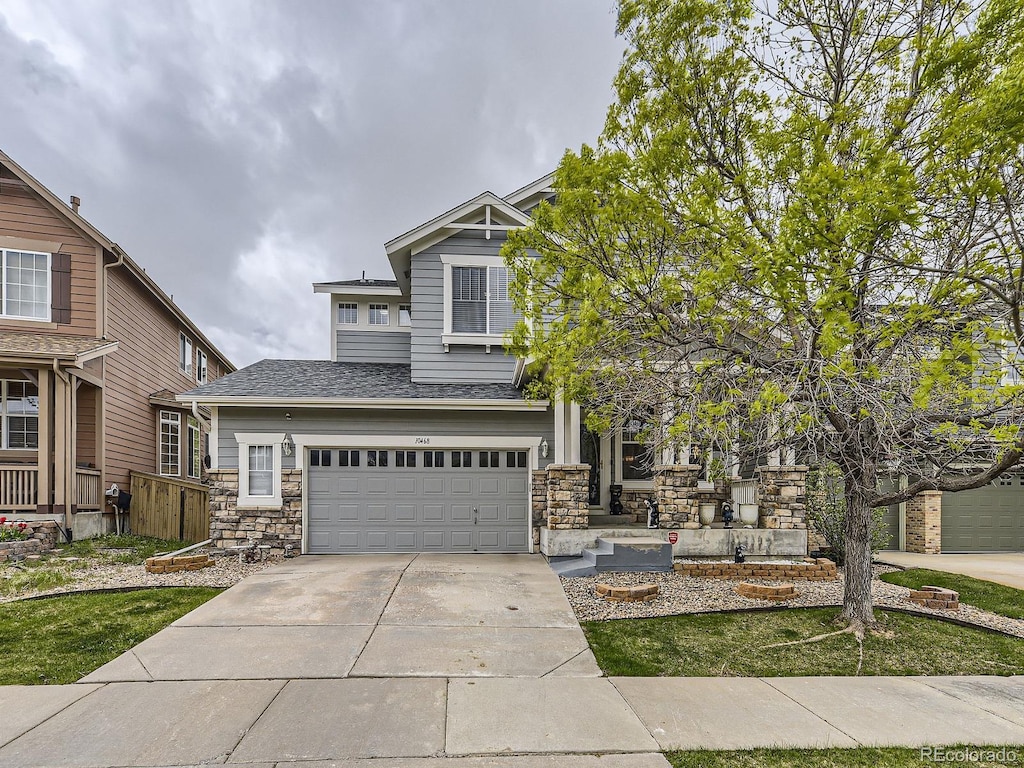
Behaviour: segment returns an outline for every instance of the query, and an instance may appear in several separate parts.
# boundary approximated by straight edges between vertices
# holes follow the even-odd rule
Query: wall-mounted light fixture
[[[286,434],[282,442],[282,450],[285,456],[291,456],[293,452],[295,444],[291,436]]]
[[[544,459],[548,457],[549,446],[545,438],[541,440],[540,447],[541,455]]]

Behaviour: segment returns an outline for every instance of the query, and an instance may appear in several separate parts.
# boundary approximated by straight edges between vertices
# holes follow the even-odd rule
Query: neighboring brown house
[[[114,484],[128,491],[132,470],[199,481],[203,471],[209,416],[176,402],[175,395],[235,370],[226,358],[145,271],[77,212],[77,198],[69,207],[0,150],[0,514],[28,519],[55,519],[79,538],[112,529],[113,518],[103,492]]]

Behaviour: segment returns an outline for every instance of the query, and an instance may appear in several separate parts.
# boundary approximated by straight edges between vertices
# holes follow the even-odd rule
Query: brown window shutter
[[[68,324],[71,320],[71,255],[64,253],[54,253],[51,260],[51,316],[52,322],[60,324]]]

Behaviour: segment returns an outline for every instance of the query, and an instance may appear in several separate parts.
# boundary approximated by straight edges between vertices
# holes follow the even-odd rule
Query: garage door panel
[[[438,504],[425,504],[422,506],[423,514],[423,518],[424,522],[440,522],[445,519],[444,510],[445,509],[444,505]]]
[[[500,463],[491,463],[492,452],[488,452],[488,467],[479,467],[479,451],[472,452],[470,467],[462,454],[457,468],[446,461],[447,466],[426,466],[423,452],[403,451],[403,466],[352,466],[309,466],[308,517],[308,546],[310,552],[529,552],[529,474],[526,466],[509,466],[502,453]],[[389,451],[389,458],[398,454]]]
[[[974,490],[943,494],[942,505],[941,548],[946,552],[1024,551],[1024,477],[1019,474],[1003,476],[990,485]]]

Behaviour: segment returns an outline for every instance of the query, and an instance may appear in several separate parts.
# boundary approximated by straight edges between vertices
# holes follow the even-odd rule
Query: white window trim
[[[164,410],[160,410],[158,414],[157,427],[157,475],[164,477],[180,477],[182,460],[181,443],[182,432],[181,427],[181,414],[175,411]],[[163,438],[162,433],[164,423],[171,424],[176,424],[178,431],[177,471],[173,473],[164,473],[163,468],[162,454],[163,448]],[[165,416],[175,418],[167,418],[165,421]]]
[[[238,445],[238,481],[239,485],[237,506],[241,508],[278,507],[282,506],[282,444],[285,437],[285,433],[235,433],[235,438]],[[271,445],[273,450],[273,494],[269,496],[253,496],[249,494],[248,459],[250,446],[260,446]]]
[[[192,339],[183,332],[179,332],[179,370],[189,376],[193,376],[194,364],[193,362],[195,347]]]
[[[611,441],[611,451],[613,460],[615,483],[623,486],[624,489],[647,489],[653,487],[654,480],[653,476],[648,479],[631,479],[627,480],[623,479],[623,459],[622,454],[623,434],[623,430],[621,427],[613,432],[613,438]],[[624,442],[635,443],[636,441],[629,440]]]
[[[506,263],[503,257],[490,255],[464,255],[442,254],[440,258],[443,266],[443,327],[442,342],[446,347],[451,344],[464,345],[483,345],[488,347],[503,344],[504,334],[486,334],[454,333],[452,327],[453,319],[452,315],[453,277],[452,267],[505,267]]]
[[[332,327],[335,332],[370,331],[380,333],[411,333],[412,325],[397,325],[398,307],[412,304],[407,300],[400,302],[391,301],[386,297],[382,297],[371,302],[367,301],[360,302],[352,301],[333,301],[332,306]],[[370,325],[369,320],[369,303],[388,306],[389,325]],[[357,323],[343,323],[338,320],[338,308],[339,304],[356,304],[357,310]]]
[[[2,444],[0,444],[0,450],[38,452],[38,448],[23,447],[10,447],[9,443],[10,439],[9,418],[13,415],[8,412],[9,394],[9,383],[21,383],[23,380],[13,379],[1,379],[0,384],[0,432],[2,432]],[[37,385],[37,411],[35,415],[37,421],[36,440],[38,445],[39,437],[38,421],[39,417],[38,403],[39,394]],[[27,385],[34,382],[24,380]],[[21,416],[26,414],[18,414],[15,416]]]
[[[205,352],[197,348],[196,351],[196,379],[197,383],[204,384],[208,383],[208,357]]]
[[[393,313],[391,304],[387,302],[370,302],[367,306],[367,323],[371,328],[380,329],[392,327],[392,319]],[[386,315],[387,323],[376,323],[372,322],[374,308],[378,311],[383,311]]]
[[[22,248],[7,247],[0,249],[0,289],[2,289],[2,301],[0,301],[0,317],[5,319],[20,320],[41,323],[52,323],[52,291],[53,287],[52,254],[50,253]],[[7,284],[7,273],[8,263],[7,254],[12,252],[21,253],[37,256],[46,256],[47,289],[46,294],[46,311],[44,317],[33,317],[11,314],[6,311],[8,295]]]
[[[190,479],[199,479],[202,474],[203,455],[202,446],[202,432],[198,420],[193,416],[188,416],[187,421],[186,434],[187,440],[186,463],[187,461],[186,476]],[[193,465],[192,456],[193,448],[198,461],[195,474],[193,474]],[[193,437],[193,432],[197,436],[197,442]]]
[[[354,301],[337,301],[335,304],[335,325],[342,327],[354,327],[359,325],[360,315],[359,309],[360,307],[358,302]],[[355,322],[348,322],[340,320],[341,306],[352,306],[355,308],[356,318]]]
[[[398,327],[403,328],[412,328],[412,307],[411,303],[399,303],[396,314]],[[402,323],[402,316],[403,309],[408,312],[409,318],[409,323]]]

